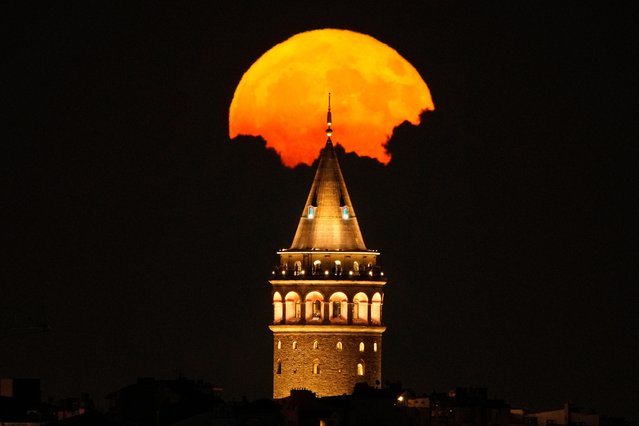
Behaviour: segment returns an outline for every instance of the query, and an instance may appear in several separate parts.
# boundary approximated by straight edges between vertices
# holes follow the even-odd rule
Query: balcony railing
[[[337,271],[321,270],[309,273],[304,270],[293,270],[276,267],[271,272],[271,278],[274,279],[307,280],[350,280],[356,281],[367,280],[374,280],[378,281],[387,279],[384,273],[379,267],[375,267],[367,271]]]

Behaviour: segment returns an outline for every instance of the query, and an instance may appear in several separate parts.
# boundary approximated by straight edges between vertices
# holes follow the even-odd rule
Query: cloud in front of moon
[[[293,167],[301,163],[310,165],[317,157],[326,140],[324,133],[326,126],[327,96],[330,91],[333,122],[333,141],[342,145],[346,151],[374,158],[385,164],[391,159],[384,146],[395,127],[405,121],[418,125],[422,111],[435,109],[429,89],[415,68],[392,48],[370,36],[346,30],[322,29],[297,34],[267,51],[245,73],[235,91],[229,114],[229,134],[231,138],[241,135],[261,136],[280,156],[284,165]]]

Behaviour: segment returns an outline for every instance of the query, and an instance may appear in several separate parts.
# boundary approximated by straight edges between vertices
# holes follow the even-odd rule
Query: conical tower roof
[[[316,250],[366,251],[366,248],[338,161],[331,139],[332,131],[331,125],[330,98],[329,99],[328,125],[327,132],[328,140],[321,152],[318,167],[292,244],[289,250],[301,251]]]

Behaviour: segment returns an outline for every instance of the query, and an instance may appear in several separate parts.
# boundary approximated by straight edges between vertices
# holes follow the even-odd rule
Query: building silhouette
[[[272,286],[273,319],[270,325],[274,337],[273,362],[273,398],[287,397],[292,389],[309,389],[319,397],[347,394],[351,393],[356,383],[366,383],[373,387],[381,384],[382,334],[385,329],[382,320],[383,290],[387,280],[376,260],[380,253],[366,248],[331,139],[332,123],[329,94],[327,141],[320,154],[318,167],[291,246],[278,252],[280,263],[272,272],[270,282]]]

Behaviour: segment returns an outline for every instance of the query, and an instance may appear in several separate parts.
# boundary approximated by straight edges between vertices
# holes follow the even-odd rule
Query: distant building
[[[430,395],[429,400],[431,415],[431,426],[508,426],[511,422],[510,405],[502,400],[488,398],[486,388],[458,387],[446,393],[434,393]]]
[[[51,411],[42,405],[41,398],[40,379],[0,378],[0,426],[37,426],[52,420]]]
[[[41,401],[41,387],[39,379],[11,378],[0,378],[0,397],[6,397],[13,398],[18,401],[27,405],[37,406]]]
[[[569,403],[565,403],[563,407],[555,409],[538,411],[523,411],[520,413],[512,413],[523,418],[523,423],[527,426],[625,426],[630,423],[624,419],[612,417],[603,416],[591,410],[583,410]]]
[[[279,250],[280,265],[273,270],[270,282],[272,287],[273,318],[270,328],[273,333],[273,398],[288,397],[291,389],[309,389],[319,397],[349,394],[358,382],[378,387],[381,382],[382,334],[385,330],[382,320],[383,290],[387,280],[377,262],[378,252],[366,248],[331,139],[332,123],[329,98],[327,141],[320,155],[318,168],[302,213],[291,248]]]
[[[108,415],[112,423],[142,426],[156,426],[169,425],[205,413],[212,413],[213,417],[229,418],[228,408],[219,397],[219,389],[213,387],[208,383],[181,378],[174,380],[157,380],[153,378],[139,378],[137,383],[125,387],[107,396],[109,403]]]

